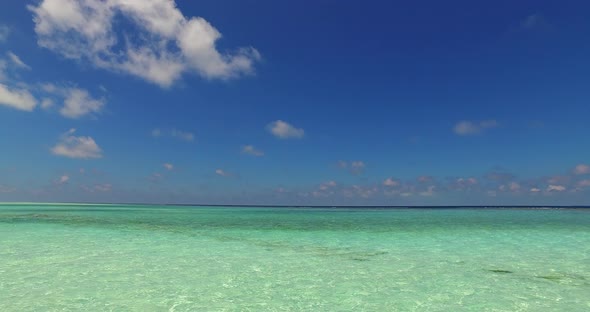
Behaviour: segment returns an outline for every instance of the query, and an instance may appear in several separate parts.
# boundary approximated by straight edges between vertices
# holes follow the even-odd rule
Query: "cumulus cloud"
[[[195,137],[195,136],[192,132],[184,131],[176,129],[169,129],[165,130],[158,128],[154,128],[151,133],[152,137],[156,138],[165,137],[169,137],[177,139],[188,142],[190,142],[194,141]]]
[[[174,165],[170,163],[165,163],[164,162],[163,167],[168,170],[172,170],[174,169]]]
[[[92,137],[74,136],[76,129],[72,128],[61,136],[57,144],[51,148],[51,152],[55,155],[71,158],[85,159],[102,158],[102,151]]]
[[[297,128],[290,124],[284,121],[280,120],[275,120],[277,121],[272,122],[267,126],[267,130],[273,135],[278,138],[283,139],[288,139],[292,138],[297,139],[303,138],[304,134],[304,130],[300,128]]]
[[[530,189],[530,192],[533,193],[537,193],[541,192],[541,189],[534,187]]]
[[[169,87],[185,73],[195,73],[207,79],[229,79],[254,72],[254,63],[260,59],[259,51],[251,47],[238,48],[232,53],[222,53],[216,48],[216,43],[221,37],[221,33],[203,18],[184,16],[173,0],[159,0],[141,1],[119,0],[100,1],[90,0],[43,0],[37,5],[29,5],[28,8],[32,13],[39,45],[67,58],[88,61],[98,68],[134,75],[163,87]],[[116,27],[122,20],[134,26],[134,32],[123,34]]]
[[[78,119],[87,116],[92,116],[99,113],[104,109],[106,102],[104,98],[97,99],[84,89],[70,86],[56,85],[52,83],[44,83],[40,85],[40,90],[48,94],[48,97],[43,98],[40,106],[44,109],[49,109],[54,105],[54,101],[51,97],[57,98],[64,103],[63,104],[59,111],[62,116],[72,119]]]
[[[465,121],[461,121],[456,124],[453,128],[455,134],[463,136],[474,135],[478,134],[482,132],[487,129],[498,127],[498,123],[494,120],[487,120],[479,122]]]
[[[547,190],[547,192],[562,192],[566,190],[566,187],[561,185],[548,185]]]
[[[64,106],[60,110],[60,114],[65,117],[75,119],[91,114],[98,113],[103,109],[105,103],[104,99],[95,99],[85,90],[77,88],[68,88],[65,92]]]
[[[255,148],[253,145],[246,145],[242,147],[242,153],[254,156],[264,156],[264,152]]]
[[[590,166],[585,164],[578,164],[574,169],[574,174],[579,175],[590,174]]]
[[[383,181],[383,185],[389,187],[396,187],[400,185],[400,182],[392,178],[387,178],[387,179]]]
[[[16,109],[26,111],[33,111],[37,105],[37,101],[29,91],[24,89],[9,88],[9,87],[5,85],[0,83],[0,105],[4,105]]]
[[[31,67],[23,62],[20,58],[20,57],[13,53],[14,52],[9,51],[8,53],[7,51],[7,55],[12,62],[14,64],[18,67],[22,69],[32,70],[31,69]]]

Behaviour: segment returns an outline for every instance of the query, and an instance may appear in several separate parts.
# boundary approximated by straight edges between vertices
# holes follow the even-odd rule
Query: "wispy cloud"
[[[195,137],[195,136],[192,132],[184,131],[176,129],[164,129],[156,128],[152,130],[151,134],[153,138],[168,137],[175,138],[183,141],[190,142],[194,141]]]
[[[573,171],[575,175],[581,175],[590,174],[590,166],[585,164],[580,164],[576,166]]]
[[[71,158],[85,159],[102,158],[102,151],[93,138],[88,136],[87,137],[81,136],[74,136],[76,129],[72,128],[61,136],[57,144],[51,148],[51,152],[55,155]]]
[[[216,169],[215,172],[218,175],[224,177],[231,177],[232,175],[232,174],[222,169]]]
[[[68,182],[70,179],[70,177],[69,176],[64,174],[55,180],[55,184],[58,185],[62,185],[68,183]]]
[[[9,51],[8,53],[7,51],[7,55],[12,62],[18,67],[24,69],[31,70],[31,67],[23,62],[20,58],[20,57],[13,53],[14,52]]]
[[[456,124],[453,128],[455,134],[463,136],[474,135],[482,133],[484,130],[494,128],[498,126],[498,123],[494,120],[487,120],[479,122],[467,121],[461,121]]]
[[[283,139],[298,139],[303,138],[305,132],[303,128],[298,128],[284,121],[280,120],[276,120],[267,125],[267,130],[273,135],[278,138]]]
[[[254,72],[254,63],[260,59],[259,51],[251,47],[237,48],[234,53],[221,53],[216,47],[216,43],[221,37],[221,33],[202,17],[186,17],[176,5],[175,1],[167,0],[136,1],[116,0],[106,1],[84,0],[77,1],[61,0],[44,0],[27,7],[32,13],[39,45],[70,59],[89,61],[95,67],[136,76],[163,87],[169,87],[185,73],[196,73],[208,79],[229,79]],[[134,26],[135,32],[125,34],[126,41],[121,42],[122,32],[119,27],[121,20]]]
[[[529,15],[522,20],[520,26],[522,30],[545,29],[549,27],[550,27],[550,25],[542,14],[538,13],[534,13],[534,14]]]
[[[333,180],[320,184],[319,189],[319,190],[324,191],[328,190],[329,189],[333,188],[337,186],[337,183],[334,181]]]
[[[363,173],[366,167],[366,164],[362,161],[356,160],[358,161],[349,161],[351,162],[341,160],[337,162],[337,166],[342,169],[348,170],[351,173],[357,175]]]
[[[245,154],[255,156],[264,156],[264,152],[255,148],[253,145],[246,145],[242,147],[242,153]]]
[[[0,43],[5,42],[8,38],[11,31],[10,27],[9,27],[5,25],[0,25]]]
[[[163,166],[165,169],[169,170],[169,171],[174,169],[174,165],[170,163],[164,163]]]
[[[12,193],[16,191],[16,188],[7,186],[5,185],[0,184],[0,193]]]

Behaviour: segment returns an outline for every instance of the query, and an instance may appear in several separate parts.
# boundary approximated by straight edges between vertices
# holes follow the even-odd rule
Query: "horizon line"
[[[581,208],[590,209],[590,205],[275,205],[265,204],[261,205],[249,204],[207,204],[185,203],[151,203],[129,202],[125,203],[107,202],[0,202],[0,205],[79,205],[96,206],[130,205],[153,206],[171,206],[194,207],[231,207],[260,208],[537,208],[552,208],[556,209],[565,208]]]

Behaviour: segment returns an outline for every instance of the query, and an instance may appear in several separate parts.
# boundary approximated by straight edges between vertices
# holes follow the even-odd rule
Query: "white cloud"
[[[319,189],[321,191],[326,191],[337,186],[337,184],[336,182],[331,180],[332,181],[330,181],[320,184]]]
[[[551,191],[561,192],[566,190],[566,187],[565,187],[561,185],[549,185],[547,188],[547,192],[553,192]]]
[[[5,71],[7,66],[6,61],[2,59],[0,59],[0,81],[3,81],[7,79]]]
[[[112,0],[106,1],[84,0],[43,0],[37,5],[27,6],[33,15],[39,45],[71,59],[80,59],[87,60],[96,67],[137,76],[162,87],[169,87],[185,73],[196,73],[208,79],[229,79],[253,72],[255,62],[261,58],[257,50],[251,47],[237,49],[234,53],[221,53],[216,47],[216,43],[221,37],[220,32],[204,19],[199,17],[186,17],[177,7],[175,1],[167,0],[134,1],[130,0]],[[134,26],[134,32],[123,35],[116,27],[122,20]]]
[[[44,83],[42,84],[41,85],[41,89],[46,92],[51,94],[58,93],[59,88],[54,84],[50,83]]]
[[[50,108],[54,105],[54,101],[51,99],[47,98],[43,98],[41,102],[41,108],[45,109],[49,109]]]
[[[433,181],[435,179],[431,176],[421,176],[417,178],[417,181],[421,183],[428,183]]]
[[[0,25],[0,43],[6,41],[11,31],[11,30],[8,26],[4,25]]]
[[[400,182],[396,180],[391,178],[387,178],[387,179],[383,181],[383,185],[385,186],[392,187],[396,187],[400,185]]]
[[[366,166],[364,162],[362,161],[355,161],[351,162],[351,168],[356,169],[364,169]]]
[[[541,192],[541,189],[533,187],[533,188],[530,189],[530,192],[533,193],[537,193]]]
[[[70,179],[71,178],[67,175],[63,175],[57,179],[56,183],[59,184],[63,184],[67,183]]]
[[[264,154],[264,152],[260,150],[258,150],[252,145],[247,145],[242,147],[242,153],[254,156],[263,156]]]
[[[344,192],[345,196],[351,197],[352,196],[357,195],[355,196],[360,196],[362,198],[370,198],[374,196],[374,195],[378,193],[378,189],[375,187],[365,187],[357,185],[353,185],[351,189],[349,190],[345,190]]]
[[[81,186],[81,188],[88,192],[92,193],[97,192],[110,192],[112,189],[112,185],[108,183],[103,183],[105,184],[95,184],[94,186],[90,187],[83,185],[85,186]]]
[[[347,169],[353,174],[361,174],[364,170],[366,168],[366,164],[362,161],[351,161],[350,163],[346,161],[341,160],[337,162],[337,166],[342,169]]]
[[[7,54],[10,60],[18,67],[24,69],[31,70],[31,67],[23,62],[17,55],[10,51],[6,53]]]
[[[106,103],[104,98],[96,99],[87,90],[70,86],[56,85],[52,83],[44,83],[39,85],[41,90],[51,96],[43,98],[40,106],[44,109],[51,108],[54,104],[54,100],[50,97],[57,97],[60,101],[63,100],[63,105],[59,111],[62,116],[73,119],[77,119],[89,115],[91,116],[99,113],[103,110]]]
[[[267,126],[267,130],[276,137],[282,139],[287,139],[294,138],[299,139],[304,136],[304,130],[300,128],[297,128],[286,122],[281,120],[276,121],[272,122]]]
[[[465,185],[474,185],[478,183],[477,179],[476,179],[472,177],[468,178],[461,178],[457,179],[457,183]]]
[[[24,89],[12,89],[5,85],[0,83],[0,105],[5,105],[19,110],[28,111],[33,111],[37,104],[37,101],[30,92]]]
[[[579,185],[577,186],[583,188],[585,187],[589,187],[590,185],[590,179],[587,179],[579,181],[577,185]]]
[[[70,129],[69,131],[63,134],[58,142],[50,151],[55,155],[71,158],[88,159],[95,158],[102,158],[102,151],[92,137],[74,136],[76,129]]]
[[[174,169],[174,165],[170,163],[165,163],[164,162],[163,167],[168,170],[172,170]]]
[[[521,187],[519,183],[515,182],[511,182],[509,185],[509,187],[510,191],[515,192],[516,192],[520,191]]]
[[[590,174],[590,166],[585,164],[578,164],[574,169],[574,173],[577,175],[579,175]]]
[[[475,135],[480,133],[486,129],[494,128],[498,126],[498,123],[494,120],[488,120],[484,121],[478,122],[466,121],[460,121],[453,127],[453,131],[458,135],[466,136],[469,135]]]
[[[427,197],[435,195],[435,191],[436,187],[434,186],[429,186],[426,191],[424,191],[420,192],[420,196],[424,196]]]
[[[171,132],[171,136],[185,141],[190,142],[194,140],[194,134],[189,132],[182,131],[174,129],[172,129]]]
[[[521,23],[521,29],[526,31],[526,30],[530,31],[536,29],[547,29],[551,28],[551,26],[542,14],[538,13],[537,13],[527,16]]]
[[[84,116],[89,114],[98,113],[103,109],[105,103],[103,99],[94,99],[86,90],[75,88],[70,88],[65,91],[65,96],[64,105],[60,111],[61,115],[68,118],[76,119]]]
[[[231,175],[230,173],[222,169],[216,169],[215,172],[217,175],[225,177],[230,177]]]
[[[156,172],[157,173],[153,173],[149,178],[150,181],[153,182],[157,182],[163,179],[165,177],[161,174]]]
[[[175,129],[163,130],[159,128],[156,128],[152,130],[151,135],[155,138],[163,137],[166,136],[178,139],[183,141],[190,142],[194,141],[195,137],[195,136],[192,132],[183,131]]]
[[[94,186],[94,190],[101,192],[107,192],[111,191],[112,187],[112,185],[107,183],[103,184],[98,184]]]

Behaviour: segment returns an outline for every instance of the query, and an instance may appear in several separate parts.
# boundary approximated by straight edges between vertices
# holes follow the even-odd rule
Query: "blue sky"
[[[590,204],[590,124],[590,4],[582,1],[497,1],[493,5],[470,1],[393,2],[389,1],[218,1],[45,0],[41,1],[7,1],[0,12],[0,201],[50,201],[321,205]]]

